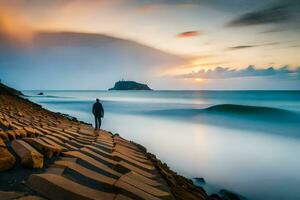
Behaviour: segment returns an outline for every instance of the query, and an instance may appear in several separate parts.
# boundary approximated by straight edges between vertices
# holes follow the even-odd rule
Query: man
[[[100,129],[101,125],[101,119],[104,115],[104,112],[102,104],[100,103],[98,97],[96,100],[96,103],[94,103],[92,112],[93,112],[95,119],[95,129]]]

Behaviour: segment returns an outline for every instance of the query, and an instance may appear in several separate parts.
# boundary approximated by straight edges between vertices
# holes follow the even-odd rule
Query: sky
[[[0,0],[0,78],[6,83],[19,89],[106,89],[112,87],[115,82],[120,79],[131,80],[147,83],[150,87],[160,90],[237,90],[248,89],[263,90],[270,89],[275,90],[300,89],[300,0],[294,0],[113,0],[109,1],[103,0]]]

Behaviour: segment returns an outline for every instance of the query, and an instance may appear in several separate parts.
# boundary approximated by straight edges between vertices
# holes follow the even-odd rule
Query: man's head
[[[97,97],[96,102],[99,102],[99,99]]]

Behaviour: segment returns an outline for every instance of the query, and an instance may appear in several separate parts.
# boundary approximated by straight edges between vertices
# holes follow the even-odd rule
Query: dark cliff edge
[[[71,121],[78,122],[83,123],[81,124],[92,125],[90,124],[79,120],[75,117],[71,116],[70,115],[58,112],[53,112],[48,110],[44,108],[40,105],[31,101],[26,98],[27,96],[25,95],[20,91],[10,87],[2,83],[0,83],[0,96],[2,92],[10,95],[16,96],[18,97],[20,101],[24,101],[31,104],[34,107],[38,107],[36,108],[43,109],[49,111],[49,113],[53,113],[60,116],[61,117],[65,118]]]
[[[7,86],[1,83],[0,84],[0,92],[4,92],[15,96],[24,96],[23,93],[17,90]]]
[[[146,84],[144,84],[133,81],[119,81],[115,83],[114,87],[109,89],[110,90],[153,90]]]

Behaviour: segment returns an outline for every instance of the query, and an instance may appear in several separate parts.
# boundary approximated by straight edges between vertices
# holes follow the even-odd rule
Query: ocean
[[[27,98],[52,111],[68,114],[88,123],[95,123],[91,112],[92,106],[96,98],[100,98],[105,110],[102,128],[143,145],[160,159],[165,162],[175,171],[189,178],[204,177],[206,184],[200,183],[210,194],[224,188],[250,199],[274,200],[279,199],[300,199],[300,156],[300,91],[23,91]],[[40,92],[44,92],[43,96],[36,95]]]

